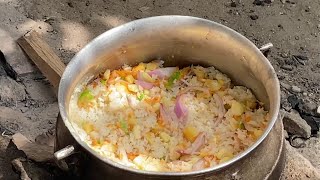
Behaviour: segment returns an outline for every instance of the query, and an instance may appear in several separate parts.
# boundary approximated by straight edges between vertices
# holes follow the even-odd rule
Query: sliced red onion
[[[192,170],[200,170],[205,168],[205,161],[203,158],[199,160],[192,166]]]
[[[178,68],[176,67],[165,67],[167,68],[162,68],[156,69],[152,71],[151,70],[148,74],[151,76],[156,76],[160,79],[166,78],[171,76],[174,72],[178,70]]]
[[[215,102],[216,100],[216,103],[218,107],[218,112],[219,110],[218,115],[218,122],[221,122],[226,112],[225,108],[224,107],[223,101],[219,95],[215,94],[213,95]]]
[[[136,84],[141,86],[141,87],[145,89],[149,89],[153,88],[154,85],[151,83],[146,82],[141,80],[137,80],[136,83]]]
[[[199,134],[195,140],[191,145],[191,146],[184,150],[182,150],[178,151],[178,153],[186,155],[194,154],[196,152],[205,144],[205,140],[206,134],[203,132],[199,133]]]
[[[172,118],[171,118],[163,104],[160,104],[160,115],[164,122],[168,124],[172,121]]]
[[[186,95],[184,94],[181,95],[177,97],[174,109],[174,111],[176,115],[179,119],[180,120],[184,119],[187,115],[188,114],[188,110],[184,103],[183,104],[183,99],[184,99]]]
[[[143,81],[142,76],[141,72],[142,73],[141,71],[138,71],[137,76],[137,80],[142,81]]]

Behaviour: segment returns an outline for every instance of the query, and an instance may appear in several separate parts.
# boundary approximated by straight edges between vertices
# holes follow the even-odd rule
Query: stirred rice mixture
[[[69,113],[73,123],[89,146],[103,156],[121,164],[138,169],[150,171],[170,171],[177,172],[198,170],[214,166],[229,160],[245,150],[259,138],[268,124],[268,113],[262,107],[250,90],[245,87],[232,85],[230,79],[213,67],[190,66],[180,69],[176,67],[162,67],[162,61],[154,61],[149,63],[141,63],[134,67],[125,66],[121,69],[112,71],[107,70],[87,85],[76,88],[70,102]]]

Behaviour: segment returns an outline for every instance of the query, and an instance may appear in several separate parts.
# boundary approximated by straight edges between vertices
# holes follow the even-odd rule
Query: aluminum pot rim
[[[79,137],[75,135],[76,131],[73,131],[72,126],[69,121],[67,115],[63,99],[64,97],[62,87],[66,84],[66,79],[68,79],[68,73],[72,66],[76,65],[76,59],[80,56],[92,46],[99,43],[102,38],[106,36],[111,36],[115,32],[123,28],[127,28],[134,25],[138,23],[143,23],[152,19],[155,21],[159,18],[168,18],[173,19],[178,21],[187,19],[206,22],[206,23],[210,23],[227,31],[234,36],[236,36],[249,45],[252,50],[259,54],[260,52],[261,59],[267,67],[274,74],[276,74],[273,67],[269,61],[263,55],[260,51],[254,44],[241,34],[230,28],[221,24],[208,20],[196,17],[189,16],[171,15],[167,15],[163,16],[155,16],[132,21],[111,29],[103,33],[95,38],[90,42],[75,55],[71,60],[67,66],[61,78],[60,85],[59,83],[58,101],[60,113],[63,121],[69,131],[78,144],[87,151],[94,156],[103,162],[115,167],[132,173],[151,176],[195,176],[207,173],[215,172],[227,167],[233,164],[246,156],[260,145],[270,132],[274,125],[278,117],[280,105],[280,88],[279,81],[276,75],[274,77],[275,84],[273,88],[275,88],[276,94],[274,113],[270,118],[269,124],[267,128],[257,141],[248,148],[230,160],[213,167],[195,171],[183,172],[157,172],[134,169],[124,165],[115,162],[107,158],[104,158],[99,154],[91,148],[84,143]]]

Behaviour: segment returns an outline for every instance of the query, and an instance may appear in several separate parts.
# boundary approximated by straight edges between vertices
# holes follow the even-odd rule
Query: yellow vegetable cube
[[[133,67],[132,71],[137,71],[135,72],[140,71],[144,71],[146,67],[146,64],[144,63],[139,63],[139,64],[140,65]]]
[[[222,148],[216,153],[216,157],[221,160],[226,157],[233,157],[233,153],[229,150],[226,148]]]
[[[216,91],[217,91],[222,87],[220,83],[216,80],[206,79],[205,82],[205,86],[209,87],[211,89],[209,90]]]
[[[233,101],[231,105],[231,107],[229,111],[231,111],[232,114],[236,116],[239,116],[243,114],[245,109],[244,110],[244,105],[236,101]]]
[[[220,85],[223,86],[225,82],[223,81],[225,80],[219,79],[217,80]]]
[[[129,84],[128,86],[128,90],[132,92],[138,92],[139,91],[139,87],[135,84]]]
[[[184,128],[183,133],[184,137],[188,140],[192,142],[195,140],[199,133],[199,131],[194,127],[192,126],[188,126]]]
[[[160,103],[157,103],[153,104],[153,109],[156,111],[160,109]]]
[[[88,134],[94,130],[94,127],[91,123],[85,122],[82,124],[82,127],[87,134],[88,132]]]
[[[125,78],[126,81],[132,84],[133,82],[134,84],[134,80],[135,80],[133,76],[131,75],[127,75]]]
[[[146,69],[151,71],[157,69],[159,67],[159,63],[157,62],[150,62],[152,63],[147,63],[146,65]]]
[[[202,70],[198,68],[194,68],[193,71],[196,75],[199,81],[200,80],[205,78],[205,72]]]
[[[136,125],[137,121],[137,120],[135,116],[130,116],[128,119],[128,123],[131,127],[132,126]]]
[[[161,132],[159,135],[161,139],[165,142],[169,142],[171,137],[169,137],[171,136],[164,132]]]
[[[259,138],[263,133],[263,131],[258,129],[256,129],[253,131],[255,138]]]
[[[150,132],[147,132],[145,135],[145,136],[147,140],[149,144],[150,142],[150,144],[153,143],[153,140],[155,136],[154,137],[154,133]]]

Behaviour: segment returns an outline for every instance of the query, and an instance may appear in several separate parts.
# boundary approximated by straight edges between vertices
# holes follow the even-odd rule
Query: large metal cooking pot
[[[134,21],[120,26],[110,30],[97,37],[80,51],[71,61],[68,65],[62,77],[60,82],[58,99],[61,116],[65,125],[80,147],[84,149],[94,158],[98,160],[99,164],[110,176],[125,179],[145,179],[149,178],[162,179],[179,179],[196,178],[203,179],[226,169],[233,164],[248,157],[267,136],[275,124],[279,112],[280,98],[280,94],[279,83],[275,72],[270,63],[259,50],[256,46],[243,36],[229,28],[211,21],[193,17],[181,16],[159,16]],[[82,82],[87,78],[97,74],[107,68],[112,69],[120,68],[123,64],[135,65],[140,62],[150,61],[155,59],[161,59],[165,61],[165,66],[183,66],[193,64],[199,64],[205,66],[214,66],[221,71],[225,73],[237,84],[243,85],[251,89],[260,101],[264,103],[266,109],[268,109],[270,114],[270,122],[267,128],[261,137],[250,147],[242,153],[230,160],[217,166],[201,170],[189,172],[151,172],[134,169],[121,165],[101,156],[82,141],[70,122],[68,114],[69,103],[71,95],[75,86]],[[74,150],[74,146],[67,148],[70,152],[56,154],[57,158],[61,158],[69,154]]]

